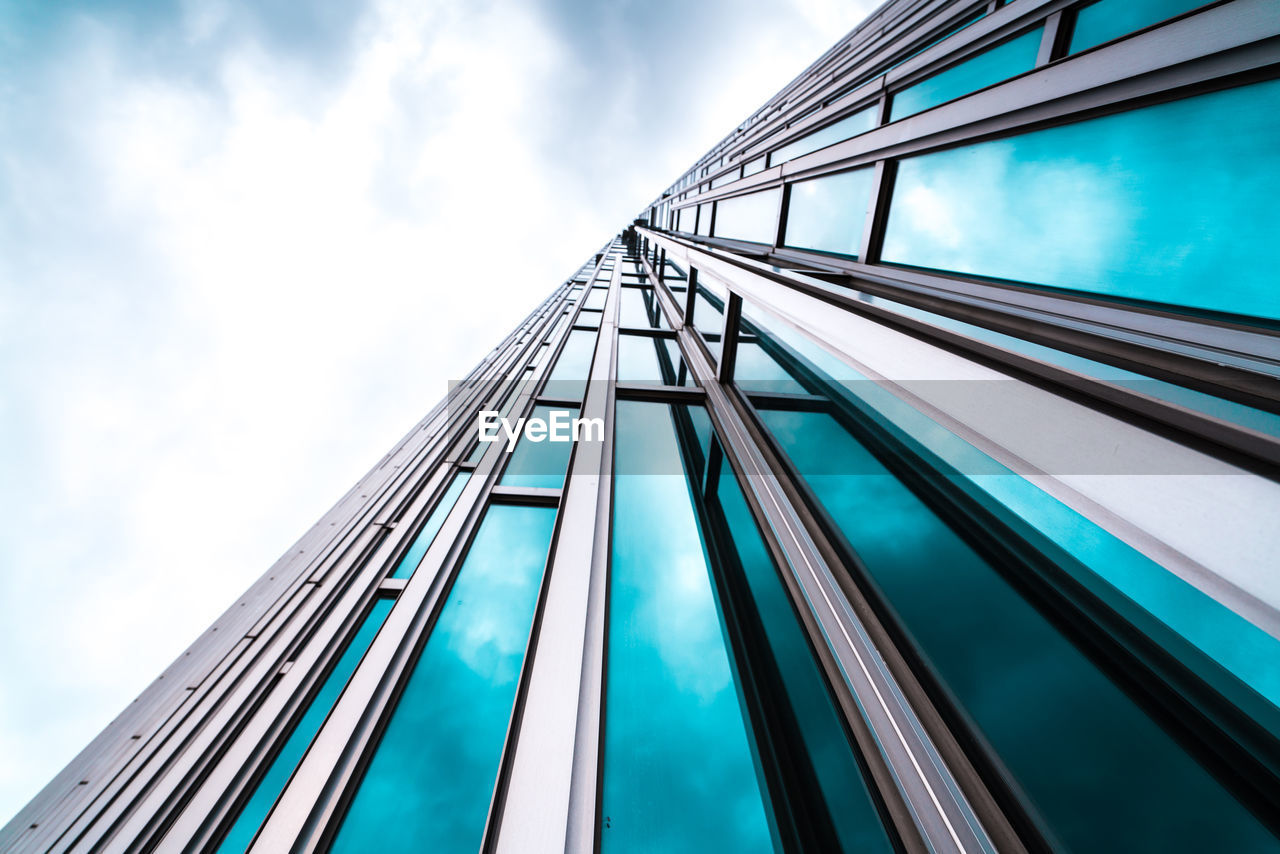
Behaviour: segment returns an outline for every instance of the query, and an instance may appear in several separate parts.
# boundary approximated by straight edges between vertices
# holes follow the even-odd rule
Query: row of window
[[[897,91],[891,96],[888,122],[903,119],[1035,68],[1045,27],[1039,25]],[[1206,5],[1202,0],[1096,0],[1077,9],[1067,11],[1062,26],[1071,29],[1064,55],[1076,54]],[[715,189],[751,174],[867,132],[877,125],[875,105],[862,109],[784,145],[712,180],[699,189]],[[982,18],[982,13],[967,18],[929,43],[890,64],[846,86],[826,101],[830,103]],[[695,182],[692,171],[669,191],[675,195]],[[669,207],[664,205],[655,223],[666,224]],[[709,167],[704,167],[699,174],[705,177]]]
[[[1274,219],[1264,213],[1280,189],[1280,169],[1272,152],[1280,131],[1280,81],[1268,81],[1094,119],[898,160],[880,258],[882,262],[1198,310],[1280,319],[1280,297],[1266,253],[1274,234]],[[782,193],[778,188],[715,202],[713,230],[711,203],[679,210],[674,230],[803,249],[856,258],[870,217],[873,166],[790,184],[783,234],[777,235]]]

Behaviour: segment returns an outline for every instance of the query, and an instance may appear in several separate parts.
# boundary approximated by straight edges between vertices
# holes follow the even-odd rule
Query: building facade
[[[2,851],[888,852],[1280,851],[1280,279],[1270,256],[1280,234],[1280,6],[1273,0],[982,0],[890,0],[719,143],[555,291],[0,833]]]

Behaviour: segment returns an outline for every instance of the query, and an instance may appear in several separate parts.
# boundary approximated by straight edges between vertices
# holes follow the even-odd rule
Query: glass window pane
[[[593,288],[589,292],[583,305],[583,309],[600,310],[604,308],[607,297],[607,288]]]
[[[572,441],[552,441],[550,435],[536,442],[528,434],[520,436],[499,482],[503,485],[534,488],[562,488],[572,445]],[[569,425],[578,414],[578,408],[540,405],[534,407],[530,419],[539,419],[550,426],[553,416]],[[497,432],[499,441],[505,449],[508,438],[499,428]],[[570,426],[556,428],[561,435],[569,435]],[[512,424],[512,429],[520,429]]]
[[[675,339],[622,334],[619,336],[618,373],[617,379],[621,382],[667,385],[688,385],[693,381]]]
[[[1274,156],[1280,133],[1280,81],[1269,81],[1088,121],[905,159],[899,165],[882,254],[884,261],[1168,304],[1271,318],[1280,317],[1280,294],[1271,255],[1278,234],[1273,202],[1280,196],[1280,160]]]
[[[375,600],[359,628],[307,707],[305,712],[255,788],[218,850],[219,854],[246,851],[282,791],[362,658],[394,605],[394,599],[380,598]]]
[[[842,141],[870,130],[875,126],[877,107],[873,106],[862,110],[784,146],[771,154],[771,164],[776,165]]]
[[[790,191],[784,245],[857,257],[861,243],[874,173],[874,168],[864,168],[792,184]]]
[[[548,378],[544,393],[557,398],[572,399],[581,399],[584,394],[596,343],[597,331],[575,329],[571,331]]]
[[[717,203],[715,236],[764,243],[772,245],[774,240],[781,189],[776,189],[722,200]]]
[[[758,530],[731,467],[721,459],[720,471],[707,492],[708,515],[725,565],[717,581],[722,594],[736,597],[734,609],[741,633],[760,645],[760,654],[751,669],[760,692],[770,698],[768,724],[775,740],[788,744],[792,784],[805,803],[805,831],[823,851],[866,852],[895,850],[882,823],[855,750],[788,594]]]
[[[696,207],[691,206],[678,209],[676,230],[681,232],[692,233],[694,232],[696,216]]]
[[[1203,0],[1101,0],[1078,11],[1069,47],[1071,53],[1082,51],[1125,35],[1204,5]]]
[[[710,236],[712,206],[709,202],[698,206],[699,211],[697,225],[696,234],[706,236]]]
[[[357,789],[331,850],[337,852],[454,852],[470,854],[479,851],[557,512],[547,507],[493,505],[487,511],[445,603]]]
[[[898,120],[994,84],[1032,69],[1037,56],[1042,34],[1042,27],[1029,32],[979,54],[906,88],[892,96],[890,120]]]
[[[709,576],[707,558],[682,465],[669,405],[619,401],[616,410],[617,454],[614,480],[605,738],[601,814],[601,850],[607,854],[625,852],[775,851],[769,818]]]
[[[396,578],[408,578],[419,564],[470,477],[470,472],[457,472],[415,538],[413,543],[389,577]],[[487,449],[487,445],[482,444],[481,449]]]
[[[1067,850],[1180,852],[1265,850],[1277,844],[1271,834],[1224,786],[1021,592],[831,415],[826,413],[766,410],[760,416],[814,492],[945,691],[959,706],[1053,835]]]
[[[641,288],[623,287],[620,293],[620,325],[624,327],[659,328],[666,326],[664,317],[651,288]]]
[[[720,339],[723,332],[723,297],[712,293],[705,285],[699,284],[696,291],[693,315],[693,327],[701,336],[714,358],[718,359],[721,351]]]

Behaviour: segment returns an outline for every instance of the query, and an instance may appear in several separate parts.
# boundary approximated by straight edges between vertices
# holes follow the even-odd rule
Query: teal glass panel
[[[548,507],[494,505],[489,507],[437,620],[381,738],[330,849],[335,852],[475,854],[480,847],[543,574],[556,513]]]
[[[470,472],[459,472],[454,474],[447,488],[440,498],[410,547],[389,577],[396,578],[408,578],[418,566],[470,477]],[[489,446],[481,444],[482,450]]]
[[[899,164],[882,255],[884,261],[1178,306],[1271,318],[1280,317],[1280,295],[1270,249],[1280,237],[1280,220],[1270,214],[1280,191],[1280,158],[1274,157],[1280,133],[1280,81],[1273,80],[1083,122],[906,159]]]
[[[583,304],[583,309],[600,310],[604,308],[607,297],[607,288],[592,288],[589,292]]]
[[[970,58],[904,89],[892,96],[889,120],[893,121],[913,115],[1030,70],[1034,67],[1042,35],[1042,27],[1031,31]]]
[[[553,415],[567,426],[578,414],[578,408],[556,407],[540,405],[534,407],[530,419],[539,419],[548,425],[548,435],[537,442],[528,435],[521,435],[499,482],[501,485],[534,488],[562,488],[573,443],[570,439],[552,441],[550,429],[555,428],[560,436],[571,436],[570,426],[557,427],[551,423]],[[499,429],[499,441],[504,445],[508,440],[506,434]]]
[[[218,850],[219,854],[229,854],[246,851],[349,680],[395,603],[392,599],[380,598],[375,600],[359,628],[309,704],[265,774],[259,781]]]
[[[775,189],[717,201],[715,236],[769,244],[774,242],[781,189]]]
[[[590,329],[598,329],[602,318],[602,312],[594,310],[589,310],[585,309],[576,318],[575,325],[589,328]]]
[[[687,478],[683,475],[671,406],[620,400],[616,408],[616,446],[610,587],[606,712],[601,811],[601,850],[607,854],[651,852],[702,854],[707,851],[768,852],[776,848],[711,584],[706,556]]]
[[[784,146],[774,151],[771,155],[770,163],[776,165],[842,141],[870,130],[875,126],[877,108],[873,106],[862,110]]]
[[[623,287],[620,292],[620,325],[624,327],[661,328],[666,326],[664,317],[651,288],[641,288]]]
[[[1070,52],[1074,53],[1096,46],[1205,5],[1204,0],[1103,0],[1078,10],[1070,42]]]
[[[1040,818],[1057,850],[1146,852],[1275,851],[1278,841],[1206,768],[1034,606],[1008,580],[832,417],[826,413],[764,410],[760,416],[831,517],[921,656]]]
[[[809,391],[788,372],[756,341],[740,340],[737,349],[734,370],[734,382],[744,390],[778,394],[805,394]]]
[[[789,247],[810,249],[857,257],[863,233],[874,174],[874,168],[863,168],[791,184],[784,242]]]
[[[708,494],[708,515],[727,532],[720,545],[726,566],[721,583],[726,591],[740,585],[738,619],[746,636],[758,635],[758,660],[753,666],[761,693],[770,698],[770,724],[775,741],[787,744],[790,778],[798,789],[792,796],[803,800],[804,825],[801,830],[820,850],[866,853],[895,851],[895,846],[886,833],[858,759],[789,596],[757,528],[732,469],[723,461]]]
[[[576,329],[571,331],[562,349],[548,378],[544,393],[565,399],[581,399],[584,395],[596,344],[597,331]]]
[[[617,378],[620,382],[662,385],[687,385],[693,380],[674,339],[635,335],[619,334],[619,344]]]

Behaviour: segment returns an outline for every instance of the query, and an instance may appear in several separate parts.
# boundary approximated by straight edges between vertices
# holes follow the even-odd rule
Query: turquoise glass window
[[[1070,52],[1074,53],[1096,46],[1205,5],[1203,0],[1102,0],[1078,10],[1070,42]]]
[[[264,775],[258,782],[217,851],[221,854],[246,851],[350,678],[394,605],[394,599],[379,598],[375,600],[365,618],[313,698]]]
[[[549,434],[544,438],[536,442],[527,434],[520,436],[500,480],[500,485],[534,488],[562,488],[570,455],[573,445],[572,441],[552,441]],[[578,408],[539,405],[534,407],[529,419],[540,419],[550,427],[553,414],[567,425],[578,415]],[[499,427],[497,440],[505,446],[509,440]],[[558,427],[558,434],[571,435],[571,426]]]
[[[437,620],[377,746],[334,840],[332,852],[428,852],[475,854],[480,848],[554,526],[555,509],[544,507],[495,505],[489,507]]]
[[[596,310],[603,310],[607,296],[607,288],[592,288],[589,292],[583,305],[583,309]]]
[[[881,820],[857,755],[776,567],[767,550],[730,466],[716,455],[719,464],[711,470],[706,509],[713,529],[721,532],[718,551],[725,565],[717,579],[722,597],[728,595],[740,631],[757,657],[751,668],[760,693],[770,698],[768,725],[790,772],[787,776],[796,790],[788,794],[801,803],[798,833],[816,850],[866,854],[896,850]]]
[[[774,189],[717,201],[715,236],[769,244],[774,242],[781,189]]]
[[[764,852],[775,851],[771,822],[718,613],[705,551],[677,441],[671,406],[619,400],[616,410],[616,447],[610,584],[607,683],[600,846],[605,854],[705,852],[709,851]]]
[[[692,383],[691,374],[674,339],[635,335],[619,334],[619,343],[617,378],[620,382],[662,385],[687,385]]]
[[[836,122],[786,145],[774,151],[771,155],[771,164],[776,165],[845,140],[875,128],[876,114],[875,106],[858,111]]]
[[[1273,80],[1077,123],[905,159],[899,164],[882,253],[884,261],[1110,296],[1275,319],[1280,317],[1280,294],[1271,255],[1280,227],[1271,212],[1280,191],[1280,160],[1274,156],[1280,133],[1280,81]]]
[[[410,548],[405,554],[389,577],[396,578],[408,578],[414,571],[427,551],[462,490],[470,479],[470,472],[457,472],[453,476],[449,484],[414,540]],[[488,445],[480,445],[483,450]]]
[[[904,89],[891,96],[890,121],[898,120],[918,113],[1030,70],[1034,67],[1042,37],[1042,27],[1031,31],[976,55]]]
[[[864,229],[875,169],[869,167],[794,183],[790,188],[784,244],[791,247],[810,249],[857,257]]]
[[[574,399],[581,399],[584,395],[596,344],[597,331],[576,329],[571,331],[548,377],[545,393],[559,398]]]

